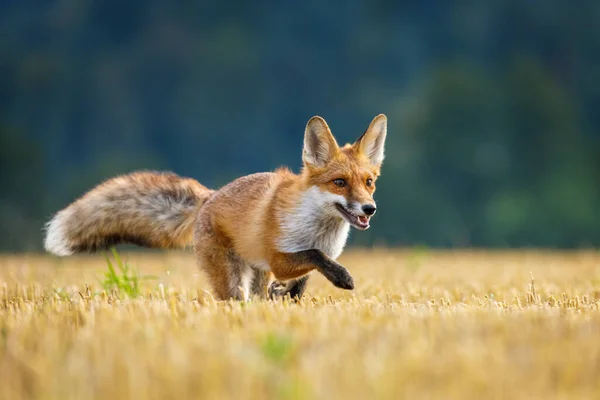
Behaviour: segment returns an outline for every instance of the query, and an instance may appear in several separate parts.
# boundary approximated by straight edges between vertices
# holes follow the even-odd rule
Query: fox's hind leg
[[[194,248],[196,255],[198,265],[207,275],[213,289],[213,293],[218,300],[227,300],[232,298],[238,300],[248,300],[251,293],[251,287],[255,271],[236,254],[230,245],[230,241],[220,233],[214,230],[209,226],[199,226],[195,234],[195,243]]]
[[[251,292],[251,286],[254,270],[240,260],[237,256],[226,249],[217,249],[213,248],[198,254],[198,262],[201,268],[206,272],[216,298],[220,300],[236,299],[237,300],[248,300]]]
[[[257,268],[253,268],[254,272],[254,277],[251,290],[252,294],[262,299],[266,299],[269,294],[268,290],[270,284],[273,279],[273,274],[269,271],[265,271]]]

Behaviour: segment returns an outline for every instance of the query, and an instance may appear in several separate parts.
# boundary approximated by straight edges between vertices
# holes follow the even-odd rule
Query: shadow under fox
[[[317,270],[338,288],[354,289],[354,282],[347,269],[335,261],[343,251],[351,225],[360,230],[368,229],[370,219],[376,210],[373,194],[384,156],[384,146],[387,130],[387,119],[382,113],[373,120],[363,135],[354,143],[339,147],[326,122],[320,117],[310,118],[305,129],[303,153],[303,169],[299,175],[283,168],[273,172],[252,174],[235,180],[218,190],[210,190],[195,180],[161,172],[137,172],[112,178],[96,187],[59,212],[48,222],[45,243],[46,250],[60,256],[104,249],[121,242],[156,248],[181,248],[192,245],[200,268],[208,275],[215,296],[220,299],[247,299],[254,295],[261,297],[290,295],[293,299],[302,297],[310,271]]]

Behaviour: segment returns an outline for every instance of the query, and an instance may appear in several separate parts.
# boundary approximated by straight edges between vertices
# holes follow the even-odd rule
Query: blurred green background
[[[323,115],[341,144],[355,140],[377,113],[386,113],[389,119],[387,154],[376,196],[380,210],[369,231],[351,235],[353,244],[422,245],[437,247],[591,247],[600,245],[600,16],[600,1],[519,0],[453,1],[245,2],[74,0],[0,0],[0,250],[41,250],[43,224],[55,212],[105,178],[139,169],[168,169],[216,188],[239,176],[285,165],[299,171],[304,124],[312,115]]]

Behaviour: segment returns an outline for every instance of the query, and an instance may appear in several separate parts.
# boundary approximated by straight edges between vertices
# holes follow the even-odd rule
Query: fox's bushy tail
[[[118,176],[102,183],[56,214],[46,225],[45,249],[53,254],[64,256],[79,252],[102,250],[119,243],[127,243],[156,248],[183,248],[192,242],[195,215],[213,192],[193,179],[180,177],[171,173],[149,172],[137,172],[128,175]]]

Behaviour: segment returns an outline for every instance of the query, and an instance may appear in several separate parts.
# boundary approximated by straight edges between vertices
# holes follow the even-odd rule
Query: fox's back
[[[272,236],[277,229],[277,222],[272,214],[272,201],[279,186],[286,181],[290,179],[288,175],[277,172],[266,172],[248,175],[235,180],[215,192],[202,208],[197,221],[199,225],[208,224],[224,236],[224,240],[229,240],[237,253],[244,258],[255,262],[259,264],[267,258]]]

